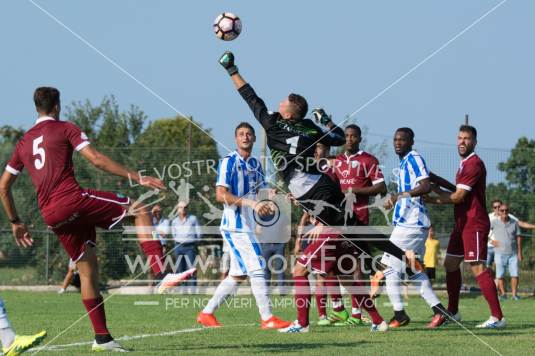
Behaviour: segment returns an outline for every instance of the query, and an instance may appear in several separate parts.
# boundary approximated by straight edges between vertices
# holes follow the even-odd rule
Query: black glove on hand
[[[226,69],[230,76],[234,75],[234,74],[238,73],[238,69],[236,65],[234,63],[234,56],[232,52],[228,51],[227,51],[219,58],[219,63]]]
[[[317,108],[312,110],[312,114],[313,114],[316,121],[317,122],[323,125],[325,125],[329,122],[331,121],[331,116],[326,113],[323,108]]]

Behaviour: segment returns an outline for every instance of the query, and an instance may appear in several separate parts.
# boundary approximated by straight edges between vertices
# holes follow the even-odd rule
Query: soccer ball
[[[240,33],[242,28],[242,24],[240,18],[234,14],[229,12],[225,12],[217,16],[214,22],[213,26],[214,32],[218,38],[227,41],[233,40],[238,37]]]

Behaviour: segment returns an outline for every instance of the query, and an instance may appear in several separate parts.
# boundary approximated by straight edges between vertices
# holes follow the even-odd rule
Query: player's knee
[[[472,262],[470,263],[471,269],[474,275],[477,276],[482,273],[486,270],[486,266],[483,262],[477,261],[479,262]]]

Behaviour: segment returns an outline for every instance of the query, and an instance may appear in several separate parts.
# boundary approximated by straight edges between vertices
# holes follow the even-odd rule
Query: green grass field
[[[414,354],[437,355],[490,355],[494,354],[483,341],[503,355],[525,355],[534,353],[535,315],[533,298],[502,302],[508,325],[506,330],[474,330],[476,323],[488,317],[489,313],[482,297],[465,297],[461,300],[463,324],[482,341],[456,325],[449,325],[440,330],[427,330],[423,327],[430,317],[430,311],[419,298],[411,297],[408,302],[407,310],[413,320],[408,327],[383,333],[370,334],[367,327],[318,327],[313,325],[309,334],[281,334],[276,331],[260,331],[256,306],[249,296],[239,297],[229,306],[222,307],[217,315],[225,327],[217,329],[200,329],[195,322],[195,317],[200,308],[197,303],[207,300],[207,296],[132,296],[114,295],[106,303],[108,324],[112,333],[124,346],[135,350],[137,354],[179,355],[239,355],[262,354],[351,355],[355,354],[392,355]],[[52,341],[47,347],[54,349],[41,350],[39,354],[62,353],[72,355],[82,355],[90,352],[90,344],[93,335],[89,320],[85,317],[75,325],[71,325],[85,313],[79,295],[74,293],[59,295],[52,293],[2,292],[11,321],[18,333],[32,333],[45,328],[49,335],[45,343]],[[277,315],[290,320],[295,318],[295,310],[290,305],[292,298],[277,298],[275,311]],[[384,303],[387,299],[381,296],[378,300],[379,308],[385,318],[389,318],[392,312]],[[136,305],[136,302],[158,302],[160,305]],[[310,317],[314,322],[317,318],[317,313],[314,308]],[[66,345],[86,342],[79,345]]]

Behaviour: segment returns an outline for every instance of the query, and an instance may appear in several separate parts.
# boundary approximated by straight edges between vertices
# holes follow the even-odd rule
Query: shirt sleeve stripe
[[[84,141],[82,142],[78,145],[75,148],[76,151],[79,151],[90,144],[90,142],[88,141]]]
[[[229,157],[225,157],[221,162],[218,168],[218,173],[216,185],[221,186],[230,187],[231,181],[231,169],[230,165],[231,161]]]
[[[384,182],[384,178],[381,178],[377,179],[373,181],[372,180],[372,185],[374,185]]]
[[[14,175],[19,175],[20,173],[21,172],[12,167],[8,164],[8,166],[7,164],[5,170]]]
[[[469,186],[464,184],[457,184],[456,187],[459,188],[460,188],[467,191],[471,191],[472,189],[473,188]]]

